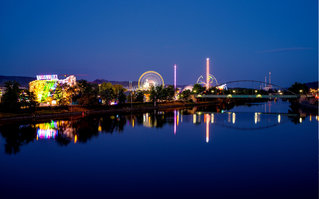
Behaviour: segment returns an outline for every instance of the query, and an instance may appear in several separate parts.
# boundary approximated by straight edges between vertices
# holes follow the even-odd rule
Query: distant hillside
[[[10,81],[15,81],[19,83],[22,87],[28,87],[29,83],[30,82],[36,79],[35,77],[31,77],[15,76],[0,76],[0,86],[3,87],[5,83],[5,82]]]
[[[97,79],[93,81],[92,82],[92,83],[101,84],[101,83],[106,82],[106,83],[109,82],[113,84],[113,85],[115,84],[119,84],[124,86],[125,87],[129,87],[129,81],[112,81],[101,79]],[[138,82],[137,81],[133,81],[132,84],[133,87],[137,87],[138,86]],[[184,86],[186,85],[177,85],[177,87],[182,88],[186,87]]]
[[[318,89],[318,81],[314,82],[311,82],[305,83],[308,87],[309,88]]]
[[[113,84],[119,84],[124,86],[125,87],[129,87],[129,81],[112,81],[101,79],[97,79],[92,82],[93,83],[100,84],[104,82],[107,82],[105,83],[109,82]],[[138,86],[138,82],[137,81],[133,81],[132,84],[133,88],[134,87]]]

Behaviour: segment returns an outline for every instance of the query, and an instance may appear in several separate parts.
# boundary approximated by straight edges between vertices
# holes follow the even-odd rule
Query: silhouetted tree
[[[19,83],[18,83],[14,81],[9,81],[5,83],[5,93],[2,98],[1,101],[1,110],[5,111],[14,112],[20,110],[21,103],[19,101],[20,91],[19,87]]]
[[[126,99],[126,95],[124,93],[124,89],[122,89],[119,91],[118,98],[119,104],[121,104],[125,103]]]
[[[98,92],[98,88],[97,85],[94,85],[89,83],[85,80],[81,80],[78,82],[78,86],[79,92],[77,98],[77,100],[80,105],[87,106],[93,106],[98,104],[98,100],[97,96]]]
[[[205,89],[202,85],[198,84],[194,84],[192,92],[195,93],[200,93],[204,91]]]
[[[298,83],[300,82],[296,82],[289,88],[288,89],[288,90],[296,94],[303,94],[308,93],[309,89],[306,85],[307,84]]]
[[[144,93],[141,91],[137,91],[135,95],[135,101],[138,102],[144,102]]]
[[[191,91],[189,90],[185,90],[180,93],[180,98],[184,100],[188,100],[189,96],[190,98]]]

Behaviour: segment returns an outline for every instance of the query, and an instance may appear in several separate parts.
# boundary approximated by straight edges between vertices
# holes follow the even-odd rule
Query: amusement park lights
[[[207,58],[206,61],[206,90],[209,90],[209,77],[210,73],[209,66],[209,58]]]
[[[174,89],[176,92],[176,63],[174,66]]]
[[[148,90],[152,86],[157,87],[155,86],[160,86],[164,87],[164,81],[162,77],[158,72],[154,71],[145,71],[140,77],[138,81],[138,89],[144,90]]]
[[[56,102],[54,98],[54,94],[58,85],[62,85],[65,84],[71,87],[76,85],[76,78],[73,74],[64,79],[58,79],[58,75],[37,75],[37,80],[31,81],[29,84],[29,90],[34,93],[36,97],[36,101],[40,103],[49,103],[52,105],[56,105]],[[69,97],[65,90],[63,96],[64,98]]]

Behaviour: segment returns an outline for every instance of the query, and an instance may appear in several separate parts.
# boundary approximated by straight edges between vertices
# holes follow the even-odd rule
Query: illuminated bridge
[[[275,84],[272,84],[265,82],[253,80],[238,80],[236,81],[230,81],[216,86],[212,88],[197,95],[196,98],[203,99],[228,99],[254,99],[258,98],[263,99],[272,99],[279,98],[292,99],[297,98],[300,96],[282,87]]]

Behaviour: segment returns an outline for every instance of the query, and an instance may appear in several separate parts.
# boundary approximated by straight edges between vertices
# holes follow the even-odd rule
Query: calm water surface
[[[169,198],[299,198],[318,198],[318,116],[298,110],[292,110],[287,102],[272,102],[250,106],[239,106],[229,110],[210,108],[143,113],[130,115],[108,115],[84,118],[73,118],[69,120],[45,121],[38,123],[25,123],[0,125],[0,198]]]

